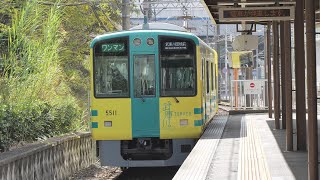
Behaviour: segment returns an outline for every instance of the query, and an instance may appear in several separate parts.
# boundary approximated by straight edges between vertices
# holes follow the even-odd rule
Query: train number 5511
[[[117,115],[117,111],[115,110],[106,110],[106,115],[109,116],[113,116]]]

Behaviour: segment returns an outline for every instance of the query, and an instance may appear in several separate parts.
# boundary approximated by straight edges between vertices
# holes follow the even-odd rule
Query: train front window
[[[185,39],[173,37],[160,37],[160,64],[161,68],[160,72],[161,80],[161,96],[167,97],[196,96],[196,71],[195,50],[195,46],[194,42],[188,39]]]
[[[94,50],[94,79],[95,97],[129,97],[129,66],[128,62],[129,58],[128,53],[128,38],[116,38],[118,39],[113,39],[100,42],[95,45]]]
[[[155,59],[154,55],[135,55],[134,58],[134,97],[142,97],[149,96],[154,97],[155,95]]]

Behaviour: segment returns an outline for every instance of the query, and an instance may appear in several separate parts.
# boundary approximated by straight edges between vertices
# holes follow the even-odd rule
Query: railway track
[[[119,176],[114,179],[118,180],[171,180],[179,169],[179,167],[156,167],[154,168],[130,168],[122,172]]]
[[[121,168],[115,167],[101,167],[98,162],[89,167],[78,172],[72,175],[69,179],[72,180],[127,180],[171,180],[179,169],[179,166],[171,167],[155,167],[149,168],[151,167],[145,168],[131,168],[124,170],[119,169]]]

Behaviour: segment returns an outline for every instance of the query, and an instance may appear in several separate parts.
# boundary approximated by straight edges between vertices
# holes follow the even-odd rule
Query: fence
[[[5,152],[0,154],[0,180],[17,179],[66,179],[75,172],[92,164],[95,159],[95,143],[91,137],[91,133],[76,133],[76,134],[60,137],[52,138],[42,143],[33,144],[16,149],[12,151]]]
[[[267,80],[265,79],[260,79],[258,80],[231,80],[231,92],[230,105],[232,110],[244,110],[249,109],[258,110],[267,109],[268,107],[267,96],[267,88],[266,90]]]
[[[230,101],[229,101],[231,109],[233,110],[252,109],[256,109],[260,110],[262,109],[266,109],[268,108],[267,87],[266,89],[267,81],[266,79],[262,79],[258,80],[231,80],[231,90],[229,91],[230,97]],[[244,89],[244,84],[249,82],[258,82],[257,84],[261,85],[261,89],[260,93],[252,94],[245,94]],[[292,107],[294,111],[296,108],[296,92],[295,79],[292,79]],[[318,100],[320,98],[320,81],[317,81],[316,83]],[[306,109],[307,107],[307,84],[305,81],[305,85]],[[318,101],[318,106],[319,106],[318,110],[318,114],[320,114],[320,100],[319,100]],[[280,90],[280,102],[282,101],[281,88]],[[272,91],[271,93],[273,98],[273,82],[271,82],[272,86]],[[271,107],[273,104],[273,102],[271,102]]]

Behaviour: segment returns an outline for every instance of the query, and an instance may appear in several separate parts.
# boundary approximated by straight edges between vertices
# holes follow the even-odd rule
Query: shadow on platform
[[[309,178],[308,177],[308,161],[307,152],[305,151],[296,151],[296,146],[297,146],[296,141],[296,134],[294,134],[294,149],[295,151],[286,151],[286,130],[284,129],[275,130],[275,121],[273,120],[268,120],[266,121],[276,141],[278,146],[281,151],[282,155],[286,161],[287,164],[293,174],[297,180],[301,180]],[[294,132],[296,132],[296,129],[294,129]],[[280,123],[281,125],[281,120]]]

